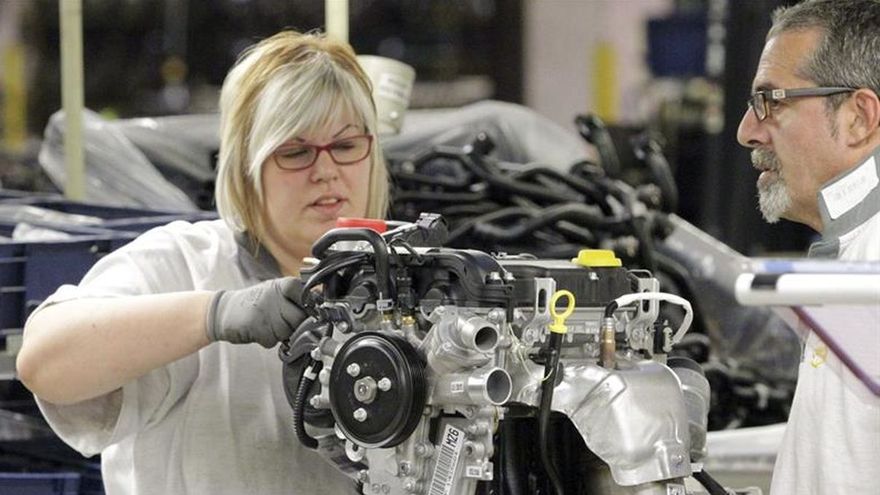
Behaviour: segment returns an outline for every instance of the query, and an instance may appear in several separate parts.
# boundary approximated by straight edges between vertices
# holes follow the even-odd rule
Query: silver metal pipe
[[[500,405],[505,403],[509,400],[512,389],[512,379],[506,370],[496,367],[479,368],[471,373],[442,374],[436,377],[435,384],[430,400],[435,404],[463,404],[486,405]]]

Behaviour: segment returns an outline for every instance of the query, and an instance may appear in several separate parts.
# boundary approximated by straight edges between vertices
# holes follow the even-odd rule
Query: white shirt
[[[839,494],[853,495],[878,493],[878,480],[880,476],[880,401],[837,357],[812,331],[807,338],[788,424],[774,470],[770,494],[824,495]],[[811,246],[810,256],[836,257],[845,260],[880,261],[880,186],[877,179],[880,175],[880,158],[878,152],[859,166],[826,184],[820,192],[820,208],[825,228],[822,241]],[[880,359],[880,328],[875,338],[863,344]]]
[[[212,343],[198,352],[152,372],[107,395],[70,406],[59,406],[37,399],[38,404],[51,427],[66,443],[88,457],[101,452],[104,483],[107,495],[234,494],[334,494],[355,493],[355,483],[316,454],[300,445],[294,434],[291,409],[286,400],[281,381],[282,366],[275,349],[265,349],[256,344],[238,345],[222,343]],[[276,266],[254,259],[236,242],[232,233],[221,220],[195,223],[177,222],[154,229],[99,261],[77,286],[63,286],[42,306],[79,298],[108,297],[192,290],[238,289],[278,275]]]

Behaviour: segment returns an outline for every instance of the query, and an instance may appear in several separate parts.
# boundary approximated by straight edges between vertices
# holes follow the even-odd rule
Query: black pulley
[[[413,347],[402,338],[371,332],[363,332],[348,340],[336,354],[330,374],[329,391],[331,410],[338,426],[349,439],[365,448],[388,448],[399,444],[409,436],[418,424],[426,403],[426,391],[425,364]]]

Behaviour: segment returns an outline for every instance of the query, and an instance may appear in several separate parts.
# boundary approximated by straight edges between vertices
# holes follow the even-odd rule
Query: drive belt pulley
[[[371,332],[364,332],[355,336],[342,345],[335,356],[329,382],[330,407],[337,424],[346,437],[365,448],[391,448],[408,438],[417,425],[425,407],[427,396],[424,362],[412,346],[402,338]]]

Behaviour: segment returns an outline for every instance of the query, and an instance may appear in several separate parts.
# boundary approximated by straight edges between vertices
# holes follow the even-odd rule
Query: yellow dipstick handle
[[[550,313],[554,320],[552,324],[549,325],[549,330],[554,333],[565,334],[567,331],[567,326],[565,325],[565,321],[573,312],[575,308],[575,297],[569,290],[559,290],[553,294],[550,300]],[[568,297],[568,304],[565,310],[560,314],[557,313],[556,304],[561,297]]]

